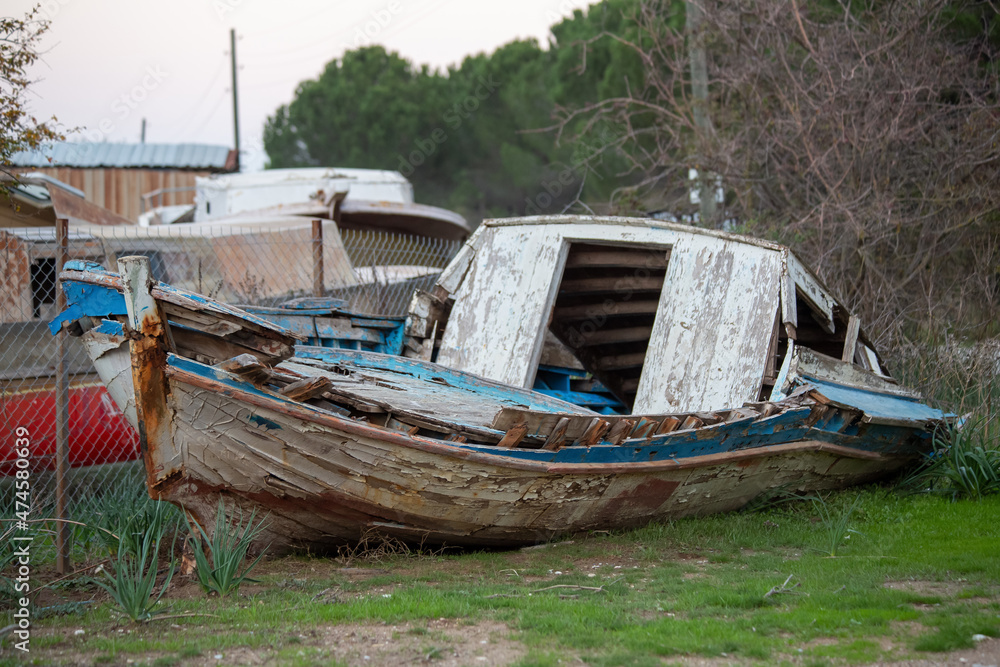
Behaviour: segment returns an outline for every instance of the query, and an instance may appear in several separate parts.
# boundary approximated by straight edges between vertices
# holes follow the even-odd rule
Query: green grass
[[[349,577],[330,559],[295,557],[263,561],[255,574],[261,580],[229,598],[168,595],[172,620],[123,627],[105,602],[83,616],[49,618],[39,621],[39,633],[61,640],[39,651],[55,650],[69,641],[89,661],[152,655],[163,664],[179,664],[241,647],[257,651],[282,664],[326,664],[336,659],[321,638],[333,628],[394,626],[396,640],[412,645],[411,660],[433,662],[436,655],[451,655],[465,630],[487,622],[502,622],[523,652],[517,665],[549,665],[573,655],[592,665],[652,665],[689,655],[738,659],[760,664],[854,664],[919,656],[926,652],[970,647],[973,634],[1000,635],[1000,507],[1000,496],[954,502],[935,496],[901,496],[876,488],[830,495],[821,506],[808,501],[774,506],[765,511],[683,520],[633,531],[594,535],[540,550],[384,557],[370,565],[354,557],[350,566],[379,568],[371,576]],[[448,634],[434,626],[442,618],[453,624]],[[66,639],[79,626],[87,631],[80,638]],[[827,547],[839,532],[834,558]],[[179,631],[164,631],[167,622],[182,626]],[[855,531],[847,541],[842,523]],[[896,649],[883,650],[886,640]]]

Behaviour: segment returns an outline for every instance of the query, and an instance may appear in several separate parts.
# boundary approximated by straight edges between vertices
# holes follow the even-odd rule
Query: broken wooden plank
[[[693,415],[689,415],[682,421],[680,425],[678,430],[686,430],[699,428],[704,425],[704,421],[701,419]]]
[[[222,362],[215,365],[218,369],[235,374],[254,384],[260,384],[267,380],[271,374],[271,370],[254,356],[250,354],[242,354]]]
[[[497,446],[503,448],[509,448],[516,447],[524,438],[528,430],[526,423],[522,423],[514,426],[508,430]]]
[[[553,451],[558,450],[566,441],[567,430],[571,422],[570,418],[566,417],[561,417],[551,432],[543,445],[543,449]]]
[[[797,352],[797,373],[804,376],[826,379],[839,384],[861,387],[869,390],[913,398],[919,398],[920,394],[914,390],[902,387],[893,380],[864,369],[854,364],[836,359],[805,348],[799,348]],[[863,343],[858,342],[859,347],[865,347]]]
[[[580,438],[573,444],[576,446],[590,447],[600,441],[611,425],[608,421],[600,418],[595,418],[590,421],[586,430]]]
[[[607,433],[606,440],[612,444],[617,446],[629,436],[635,425],[635,421],[628,419],[621,419],[611,426]]]
[[[660,421],[644,417],[640,417],[634,429],[629,437],[639,439],[639,438],[644,439],[653,434],[660,423]]]
[[[731,410],[725,420],[727,423],[749,418],[756,418],[759,414],[757,410],[751,407],[744,407]]]
[[[777,309],[768,349],[763,380],[765,384],[773,385],[777,377],[778,368],[777,359],[781,327],[781,314],[780,309]]]
[[[669,433],[677,429],[682,420],[675,417],[670,417],[668,416],[661,421],[658,428],[656,430],[656,435]]]
[[[304,378],[288,385],[281,389],[280,393],[291,400],[304,401],[323,394],[330,389],[332,383],[326,377],[312,377],[310,378]]]
[[[856,346],[860,329],[860,320],[857,316],[852,314],[849,319],[847,328],[845,334],[844,347],[842,355],[842,361],[847,362],[852,362],[854,358],[856,350]]]

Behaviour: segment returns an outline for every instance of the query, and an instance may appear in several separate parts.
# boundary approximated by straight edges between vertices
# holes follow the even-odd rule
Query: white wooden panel
[[[829,333],[834,333],[835,328],[832,311],[835,301],[825,290],[806,267],[792,254],[788,252],[786,265],[788,274],[794,282],[798,291],[814,307],[814,314],[818,323]]]
[[[763,375],[775,313],[778,306],[782,264],[781,252],[719,238],[692,235],[678,240],[672,251],[633,411],[637,413],[660,413],[719,409],[736,406],[757,398]]]
[[[459,251],[444,270],[436,283],[445,289],[449,294],[453,294],[459,287],[471,262],[475,259],[477,249],[483,241],[485,228],[481,226],[466,243],[461,247]]]
[[[437,359],[438,363],[517,386],[530,387],[533,383],[551,308],[565,262],[567,246],[562,243],[557,232],[545,227],[514,227],[497,234],[480,235],[474,256],[455,295],[455,302]]]

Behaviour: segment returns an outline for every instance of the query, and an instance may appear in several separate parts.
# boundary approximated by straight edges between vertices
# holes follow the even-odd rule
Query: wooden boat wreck
[[[262,541],[279,547],[331,548],[371,531],[415,543],[504,547],[538,542],[576,531],[632,527],[663,519],[733,510],[769,492],[833,489],[883,478],[930,450],[930,431],[946,418],[893,380],[857,321],[786,248],[758,240],[642,219],[564,217],[485,221],[430,292],[415,295],[404,333],[406,355],[302,345],[303,336],[248,312],[152,280],[145,257],[120,258],[120,275],[77,262],[60,275],[70,306],[52,327],[68,326],[81,335],[112,395],[139,430],[150,494],[181,505],[205,527],[212,526],[219,498],[269,514]],[[532,390],[549,335],[617,396],[630,414],[604,415]]]

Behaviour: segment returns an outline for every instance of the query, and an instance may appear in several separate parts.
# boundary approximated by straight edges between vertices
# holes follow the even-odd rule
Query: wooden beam
[[[693,415],[690,415],[685,418],[683,422],[682,421],[678,430],[686,430],[699,428],[704,425],[704,421]]]
[[[598,304],[586,304],[578,306],[558,307],[554,309],[554,318],[568,320],[580,320],[607,316],[641,314],[652,315],[656,313],[659,305],[658,300],[638,300],[618,301],[608,300],[611,301]]]
[[[668,263],[669,255],[663,248],[645,250],[641,249],[596,249],[578,250],[569,256],[566,264],[566,268],[591,267],[618,267],[656,269],[666,269]]]
[[[604,357],[599,357],[596,365],[598,370],[618,370],[630,368],[642,367],[646,355],[645,352],[641,352]]]
[[[663,419],[656,430],[656,435],[673,432],[681,423],[681,419],[674,417],[670,417],[668,416]]]
[[[652,330],[652,326],[643,326],[614,328],[606,326],[592,332],[579,332],[579,335],[583,342],[581,346],[593,346],[602,344],[628,342],[648,341]]]
[[[595,294],[618,293],[629,293],[637,291],[653,291],[658,292],[662,289],[663,281],[663,276],[628,276],[615,278],[591,278],[564,280],[560,285],[560,294]]]

